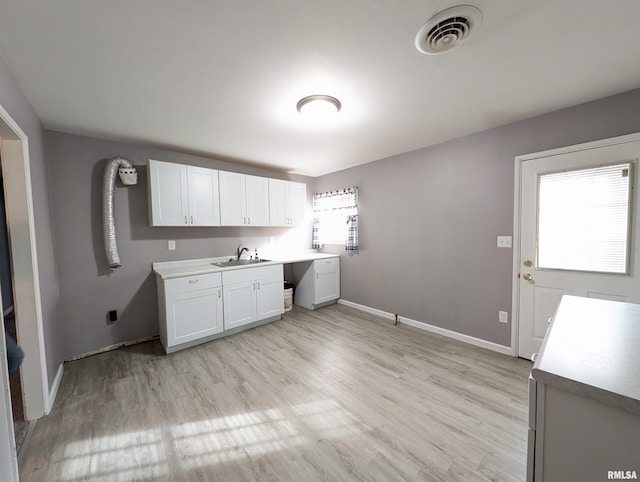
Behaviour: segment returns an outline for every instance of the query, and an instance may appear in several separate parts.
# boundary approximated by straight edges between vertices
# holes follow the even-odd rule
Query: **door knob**
[[[523,273],[523,279],[527,281],[529,281],[533,280],[533,276],[529,273],[525,273],[524,275]]]

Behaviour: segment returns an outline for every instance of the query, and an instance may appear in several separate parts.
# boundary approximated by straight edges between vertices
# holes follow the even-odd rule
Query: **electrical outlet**
[[[512,237],[510,236],[497,236],[497,247],[502,248],[511,248],[512,246]]]
[[[504,311],[499,311],[498,321],[501,323],[508,323],[508,312]]]
[[[175,240],[168,240],[168,250],[175,250],[176,248],[176,244]]]

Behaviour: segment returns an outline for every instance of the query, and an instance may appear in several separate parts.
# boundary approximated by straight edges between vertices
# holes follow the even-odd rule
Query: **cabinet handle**
[[[255,292],[256,288],[256,284],[254,281],[253,285],[253,289]]]
[[[219,288],[218,293],[218,297],[221,298],[221,291]]]
[[[187,216],[185,216],[185,224],[188,224]]]
[[[192,225],[194,223],[193,218],[193,216],[190,217],[191,223]]]
[[[257,288],[259,291],[260,287],[260,282],[257,282]]]
[[[250,217],[247,217],[247,224],[251,224],[250,219]]]
[[[199,280],[197,279],[193,280],[189,280],[189,284],[194,284],[198,283]]]

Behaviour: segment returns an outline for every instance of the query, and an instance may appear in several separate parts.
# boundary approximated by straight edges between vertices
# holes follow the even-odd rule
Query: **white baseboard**
[[[405,324],[433,333],[440,335],[503,354],[514,356],[511,347],[502,345],[492,342],[460,333],[401,316],[398,316],[398,321]],[[395,314],[387,312],[363,305],[342,299],[338,299],[338,303],[347,306],[379,316],[383,318],[395,321]]]
[[[47,399],[45,409],[45,415],[49,414],[54,404],[57,394],[62,379],[64,368],[62,362],[59,366]]]

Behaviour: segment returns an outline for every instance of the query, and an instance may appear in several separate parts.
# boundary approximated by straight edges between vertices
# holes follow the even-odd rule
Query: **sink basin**
[[[230,259],[229,261],[210,263],[213,265],[219,267],[230,267],[248,265],[258,264],[264,262],[270,262],[271,260],[264,259],[254,260],[249,260],[245,259],[237,260]]]

